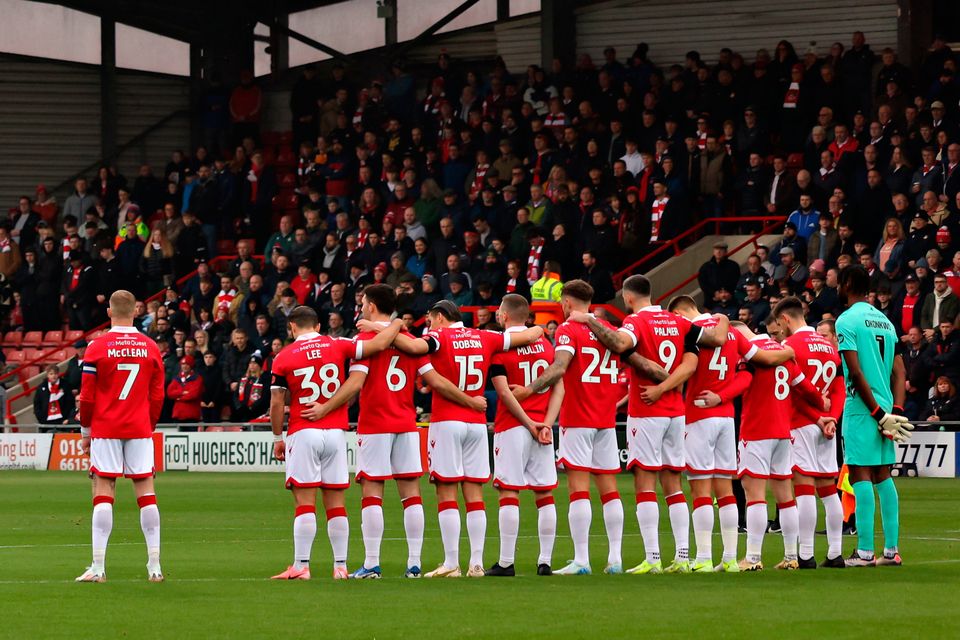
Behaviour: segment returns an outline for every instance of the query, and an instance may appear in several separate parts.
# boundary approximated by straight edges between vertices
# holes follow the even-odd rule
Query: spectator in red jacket
[[[167,388],[167,398],[173,401],[172,414],[173,421],[196,422],[201,419],[201,403],[204,392],[204,379],[194,371],[195,361],[193,356],[185,355],[180,360],[180,374],[171,381]]]

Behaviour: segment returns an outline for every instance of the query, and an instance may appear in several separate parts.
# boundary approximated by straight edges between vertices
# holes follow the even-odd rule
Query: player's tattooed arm
[[[469,396],[450,381],[445,378],[433,369],[422,375],[424,381],[429,385],[431,389],[446,399],[460,405],[476,411],[485,411],[487,406],[486,399],[484,396]]]
[[[667,380],[670,374],[660,365],[634,352],[626,360],[627,364],[648,378],[658,383]]]
[[[599,321],[596,317],[588,313],[575,311],[571,313],[567,320],[587,324],[600,342],[609,349],[617,353],[622,353],[633,346],[633,341],[625,332],[616,330]]]
[[[668,377],[657,385],[644,387],[641,397],[646,404],[652,404],[658,401],[663,394],[676,388],[682,385],[693,375],[696,370],[698,361],[698,355],[688,352],[683,354],[681,362]]]
[[[554,361],[542,374],[527,387],[514,387],[513,390],[514,395],[519,401],[523,401],[530,396],[556,384],[563,376],[572,360],[573,354],[565,350],[559,350],[555,352]]]
[[[306,419],[317,423],[333,411],[350,402],[360,391],[367,376],[365,371],[353,370],[345,382],[339,387],[334,395],[323,404],[313,402],[306,405],[300,414]]]

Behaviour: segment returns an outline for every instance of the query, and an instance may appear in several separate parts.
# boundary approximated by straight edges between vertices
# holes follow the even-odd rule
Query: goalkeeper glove
[[[895,442],[900,443],[904,442],[910,438],[912,434],[910,432],[915,428],[905,416],[885,412],[879,405],[870,415],[878,422],[878,428],[883,436]]]

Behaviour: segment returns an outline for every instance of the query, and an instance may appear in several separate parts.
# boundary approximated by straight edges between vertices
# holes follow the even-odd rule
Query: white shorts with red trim
[[[471,482],[484,483],[490,481],[489,453],[486,424],[455,421],[440,421],[430,423],[428,434],[428,461],[431,480],[443,482]]]
[[[618,473],[621,469],[615,429],[611,428],[598,429],[594,428],[560,427],[559,456],[558,464],[562,464],[566,470],[586,471],[593,473]]]
[[[658,471],[664,469],[683,471],[685,467],[684,440],[684,430],[685,420],[683,416],[675,417],[627,417],[627,443],[628,455],[627,470],[636,467],[649,471]]]
[[[516,491],[527,489],[538,491],[553,490],[558,485],[555,454],[552,444],[543,445],[538,443],[524,426],[518,426],[494,434],[494,487]]]
[[[731,478],[737,476],[737,448],[734,419],[725,417],[710,417],[685,425],[684,448],[686,463],[686,473],[690,479]]]
[[[789,439],[767,439],[752,441],[740,441],[738,451],[738,477],[748,476],[763,479],[785,480],[792,478],[792,458],[791,443]]]
[[[349,485],[349,480],[345,432],[340,429],[322,429],[306,428],[286,437],[286,485],[288,489],[294,487],[317,487],[329,489],[346,489]]]
[[[111,478],[124,477],[136,479],[155,476],[153,438],[123,439],[92,438],[90,448],[90,470],[91,474],[102,477]]]
[[[420,434],[415,432],[392,433],[358,434],[358,446],[356,480],[364,479],[382,481],[394,479],[417,478],[423,475],[420,447]]]
[[[837,459],[836,438],[826,439],[818,425],[808,425],[791,431],[792,441],[793,471],[805,476],[831,478],[837,477],[839,473]]]

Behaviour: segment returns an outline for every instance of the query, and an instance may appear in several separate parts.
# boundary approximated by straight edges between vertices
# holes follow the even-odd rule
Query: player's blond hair
[[[124,290],[117,290],[111,296],[109,302],[109,306],[112,318],[119,319],[131,319],[135,316],[136,298],[131,292]]]

